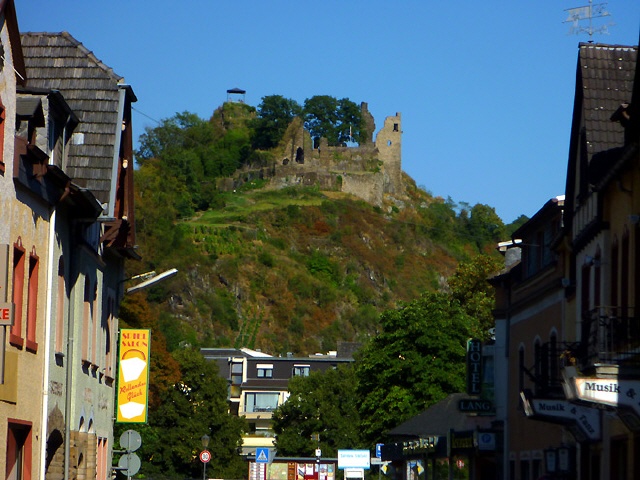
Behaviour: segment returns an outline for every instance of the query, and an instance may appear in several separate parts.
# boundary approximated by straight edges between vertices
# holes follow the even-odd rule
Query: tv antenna
[[[589,5],[567,9],[564,11],[568,12],[568,18],[562,23],[571,23],[572,25],[569,31],[569,34],[574,34],[587,33],[590,38],[597,33],[608,34],[608,26],[612,26],[613,22],[608,25],[593,26],[593,19],[598,18],[607,17],[611,15],[606,9],[607,3],[593,4],[593,0],[589,0]],[[588,20],[588,26],[584,26],[580,23],[586,20]]]

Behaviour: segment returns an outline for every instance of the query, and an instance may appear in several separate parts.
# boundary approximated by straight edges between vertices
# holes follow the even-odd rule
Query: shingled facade
[[[135,244],[133,197],[133,146],[131,122],[131,105],[137,100],[131,87],[124,83],[124,79],[103,63],[89,50],[67,32],[57,33],[26,33],[22,35],[22,46],[29,77],[29,86],[60,91],[79,119],[79,124],[73,132],[70,143],[67,164],[58,166],[67,172],[76,184],[91,191],[103,206],[103,218],[106,229],[105,235],[108,245],[122,249],[131,249]]]

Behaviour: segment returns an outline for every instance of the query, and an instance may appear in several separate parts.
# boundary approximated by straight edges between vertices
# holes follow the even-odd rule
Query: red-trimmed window
[[[24,344],[24,340],[22,336],[22,317],[23,311],[24,289],[25,263],[25,249],[23,248],[21,238],[20,237],[14,245],[13,252],[13,289],[14,317],[14,322],[10,330],[10,343],[15,346],[22,348]]]
[[[91,358],[93,366],[97,366],[100,359],[98,350],[101,345],[98,339],[99,331],[98,326],[99,318],[98,320],[97,299],[97,283],[92,296],[92,341],[91,339],[92,347]]]
[[[4,174],[5,170],[4,151],[4,140],[5,118],[5,114],[6,114],[4,105],[0,97],[0,174]]]
[[[28,351],[37,352],[38,345],[36,341],[37,315],[38,305],[39,275],[39,259],[34,247],[29,257],[29,271],[28,286],[27,309],[26,340],[26,347]]]
[[[114,351],[116,338],[114,334],[115,330],[115,323],[114,310],[115,300],[110,294],[107,303],[107,319],[105,324],[104,339],[104,360],[105,374],[107,377],[114,378],[114,365],[115,357],[113,353]]]
[[[103,437],[97,437],[97,452],[96,465],[96,480],[107,480],[109,477],[108,450],[108,439]]]
[[[55,353],[62,353],[64,346],[64,319],[65,297],[64,259],[62,255],[59,259],[58,268],[57,291],[56,297],[57,301],[56,306],[56,310]]]
[[[6,454],[6,480],[30,480],[33,478],[32,471],[32,423],[20,420],[8,419]]]
[[[91,283],[89,277],[85,277],[84,294],[83,311],[82,334],[82,348],[81,355],[84,362],[89,362],[89,355],[90,349],[89,345],[90,339],[91,317],[92,304],[91,299]]]

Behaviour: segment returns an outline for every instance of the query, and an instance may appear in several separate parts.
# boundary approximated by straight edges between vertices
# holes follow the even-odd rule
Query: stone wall
[[[335,190],[354,195],[374,205],[381,206],[385,194],[404,196],[401,161],[401,114],[385,118],[384,125],[373,141],[367,139],[360,146],[329,146],[325,138],[320,139],[319,148],[313,148],[313,143],[300,118],[294,119],[285,133],[281,146],[275,153],[275,163],[269,167],[238,170],[232,178],[219,181],[217,185],[219,189],[226,191],[236,189],[244,183],[258,179],[268,179],[271,187],[278,188],[295,185],[311,186],[315,185],[324,190]],[[366,131],[375,129],[373,118],[368,111],[367,104],[363,103],[361,107]]]

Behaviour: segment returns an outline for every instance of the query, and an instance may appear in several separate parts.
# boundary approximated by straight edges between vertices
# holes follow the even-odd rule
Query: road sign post
[[[210,462],[211,458],[211,453],[207,450],[206,449],[202,451],[201,452],[199,456],[200,460],[203,464],[203,480],[206,480],[206,467],[209,462]]]

